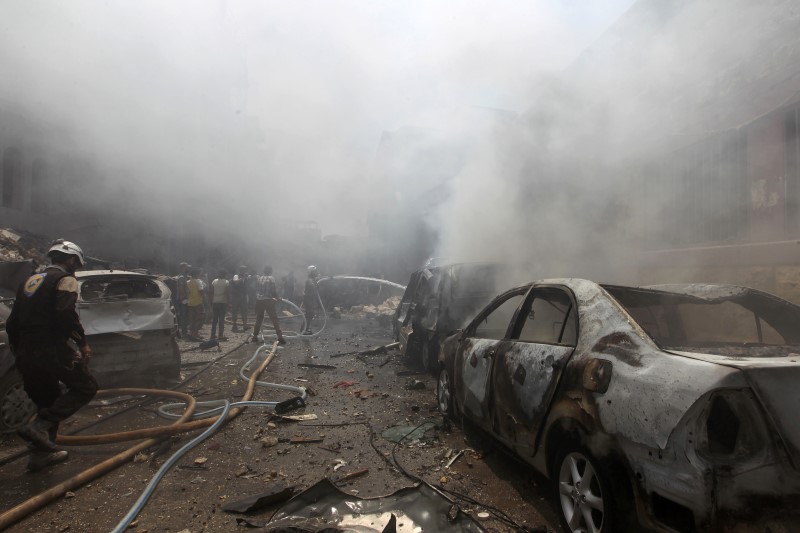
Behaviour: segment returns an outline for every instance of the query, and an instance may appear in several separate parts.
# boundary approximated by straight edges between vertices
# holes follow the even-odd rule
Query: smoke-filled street
[[[314,415],[313,420],[292,421],[274,417],[271,409],[251,408],[185,456],[166,477],[152,500],[136,522],[138,531],[233,531],[243,519],[253,526],[263,526],[275,510],[273,505],[248,513],[222,512],[224,504],[260,493],[280,481],[299,491],[327,477],[346,493],[370,499],[414,485],[417,476],[445,490],[468,495],[477,501],[464,509],[475,514],[492,506],[506,515],[486,518],[481,524],[497,531],[515,531],[524,526],[543,532],[557,522],[546,481],[476,435],[467,438],[461,428],[445,422],[435,406],[435,379],[408,366],[395,350],[374,355],[330,357],[343,352],[363,351],[390,343],[392,330],[357,315],[344,315],[315,341],[299,341],[280,349],[260,379],[283,384],[300,385],[313,392],[305,409],[285,413]],[[162,461],[182,445],[182,440],[169,442],[139,456],[130,463],[19,523],[12,531],[109,531],[130,507]],[[245,383],[237,374],[257,348],[232,339],[238,345],[181,389],[201,400],[240,397]],[[152,405],[117,414],[138,401],[90,406],[68,426],[67,433],[109,416],[109,420],[79,434],[109,433],[161,424]],[[0,466],[4,480],[3,499],[13,505],[31,497],[55,481],[52,476],[25,476],[23,460]],[[68,477],[111,456],[125,445],[105,445],[77,452],[59,474]],[[259,391],[254,399],[278,401],[292,397],[289,393]],[[2,455],[9,456],[20,449],[10,438],[3,441]],[[204,366],[191,363],[185,369],[186,378]],[[418,432],[398,445],[395,441],[418,427]],[[201,358],[210,361],[224,355],[214,352]],[[411,475],[407,476],[392,464],[394,460]],[[335,482],[355,473],[353,480]],[[409,382],[423,388],[410,390]]]
[[[190,533],[225,531],[403,533],[791,532],[800,530],[800,102],[800,6],[796,0],[380,0],[103,0],[6,0],[0,11],[0,531]]]

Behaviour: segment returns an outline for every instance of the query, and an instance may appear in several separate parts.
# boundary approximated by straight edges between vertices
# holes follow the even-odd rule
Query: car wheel
[[[0,380],[0,432],[7,432],[12,431],[22,426],[36,411],[36,407],[30,399],[24,389],[22,378],[16,370],[10,369]]]
[[[566,447],[559,457],[555,471],[555,484],[557,504],[565,531],[576,533],[602,533],[614,531],[616,517],[614,511],[616,504],[612,487],[601,464],[581,447]]]
[[[439,373],[437,384],[437,406],[439,411],[444,415],[452,416],[454,412],[453,405],[451,380],[449,373],[445,367],[442,367]]]

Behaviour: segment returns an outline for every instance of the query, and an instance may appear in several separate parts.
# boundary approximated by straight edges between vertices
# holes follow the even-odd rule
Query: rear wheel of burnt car
[[[447,369],[443,366],[440,370],[437,382],[437,406],[440,412],[445,415],[452,415],[453,413],[451,378]]]
[[[576,533],[603,533],[615,531],[618,505],[611,481],[606,474],[603,465],[586,450],[575,445],[563,448],[554,466],[555,497],[565,531]]]
[[[4,376],[0,377],[0,432],[7,432],[12,431],[20,427],[32,416],[35,411],[35,406],[28,396],[24,389],[22,378],[17,371],[12,369],[7,372]]]

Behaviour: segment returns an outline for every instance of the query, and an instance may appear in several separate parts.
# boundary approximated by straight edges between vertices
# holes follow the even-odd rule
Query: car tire
[[[4,433],[14,431],[20,427],[36,412],[36,408],[34,404],[30,399],[24,389],[22,378],[16,370],[12,368],[4,375],[0,379],[0,433]]]
[[[442,366],[439,372],[437,383],[437,407],[441,414],[452,417],[454,414],[453,400],[452,383],[451,377],[446,367]]]
[[[553,475],[555,504],[565,532],[590,532],[605,533],[618,531],[620,507],[613,481],[604,464],[599,461],[587,450],[581,446],[569,445],[563,448],[558,455],[554,464]]]

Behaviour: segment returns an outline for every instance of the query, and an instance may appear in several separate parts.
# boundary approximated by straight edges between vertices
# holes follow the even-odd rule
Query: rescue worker
[[[306,320],[306,331],[302,334],[307,335],[312,335],[311,325],[319,300],[317,279],[319,275],[317,267],[311,264],[307,269],[308,275],[305,284],[303,299],[303,304]]]
[[[37,412],[27,424],[18,430],[18,434],[30,443],[31,453],[27,468],[31,472],[68,459],[68,452],[56,449],[55,441],[60,422],[70,417],[93,398],[98,388],[97,382],[87,368],[92,353],[76,310],[79,284],[73,273],[85,263],[82,250],[74,243],[60,239],[54,242],[47,254],[52,264],[41,273],[30,276],[19,289],[7,325],[9,341],[16,360],[15,365],[22,377],[25,391],[37,407]],[[60,382],[67,388],[63,394]]]
[[[280,326],[276,308],[276,303],[283,300],[278,294],[277,287],[275,280],[272,276],[272,266],[265,266],[263,276],[258,276],[256,287],[256,302],[255,306],[256,318],[253,334],[250,342],[257,342],[258,338],[263,322],[265,312],[269,317],[273,325],[277,336],[278,344],[284,345],[285,341]]]
[[[234,275],[230,285],[231,302],[232,312],[231,310],[233,324],[232,329],[233,332],[239,332],[237,321],[240,316],[244,328],[240,331],[247,331],[249,328],[247,324],[247,286],[248,278],[246,266],[240,266],[238,275]]]

